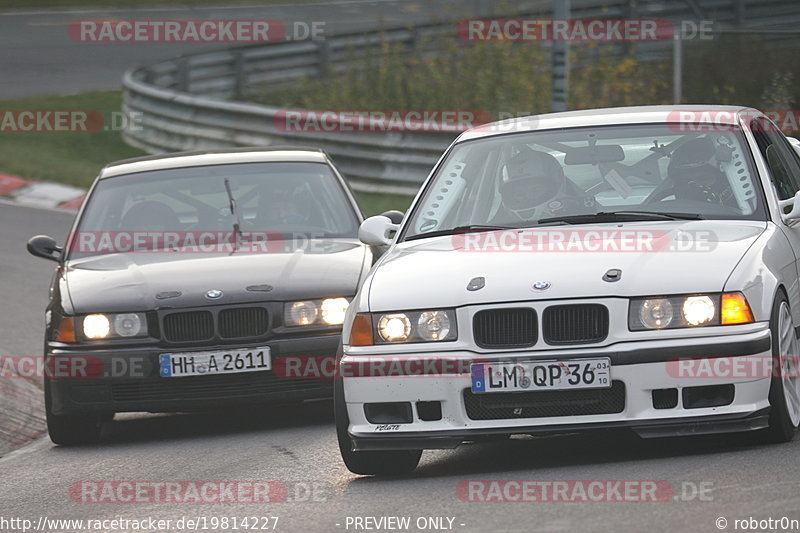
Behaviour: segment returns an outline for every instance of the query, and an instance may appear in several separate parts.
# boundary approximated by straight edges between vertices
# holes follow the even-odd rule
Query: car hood
[[[258,254],[248,253],[229,255],[192,254],[188,257],[180,252],[111,254],[72,260],[67,263],[64,276],[66,288],[75,313],[138,311],[260,301],[304,299],[332,296],[352,296],[356,292],[368,249],[357,241],[323,239],[309,242],[299,250]],[[214,300],[205,297],[208,290],[222,290],[222,296]]]
[[[512,239],[501,245],[503,232],[497,232],[438,237],[401,243],[391,249],[373,272],[369,293],[370,311],[385,311],[541,299],[650,295],[721,291],[732,270],[766,227],[766,221],[713,221],[703,220],[601,224],[541,227],[528,230],[528,239]],[[641,250],[647,250],[646,235],[652,235],[650,251],[621,251],[623,231],[631,233]],[[615,282],[603,281],[603,275],[611,269],[621,269],[621,278]],[[466,286],[476,277],[484,277],[485,287],[470,292]],[[538,250],[524,244],[535,241],[535,231],[547,236]],[[564,238],[564,248],[571,238],[577,240],[578,245],[565,252],[556,241]],[[550,284],[544,291],[532,287],[537,281]]]

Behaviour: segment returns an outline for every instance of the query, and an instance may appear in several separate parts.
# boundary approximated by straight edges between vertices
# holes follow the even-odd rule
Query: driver
[[[274,188],[267,190],[262,190],[259,195],[258,209],[256,218],[262,227],[301,224],[307,220],[306,214],[301,211],[301,206],[290,190],[283,188]]]
[[[563,214],[578,214],[589,212],[594,205],[594,200],[580,191],[577,186],[567,179],[561,166],[552,155],[525,147],[522,151],[510,158],[503,168],[503,182],[500,186],[501,206],[493,218],[492,224],[509,224],[522,221],[526,222]]]
[[[667,171],[669,177],[674,184],[674,193],[676,199],[722,204],[729,204],[734,201],[732,189],[725,175],[720,169],[716,157],[716,149],[713,141],[707,137],[701,137],[687,142],[678,147],[671,156]]]

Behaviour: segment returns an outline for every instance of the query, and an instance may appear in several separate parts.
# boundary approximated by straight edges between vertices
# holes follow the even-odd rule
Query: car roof
[[[739,106],[703,105],[661,105],[657,106],[638,106],[594,109],[535,115],[498,121],[468,130],[459,136],[456,142],[513,133],[576,127],[677,122],[682,120],[680,112],[687,113],[691,119],[682,119],[693,122],[712,122],[725,125],[737,125],[742,113],[752,117],[762,114],[755,109]]]
[[[312,148],[283,146],[285,147],[257,147],[171,153],[127,159],[110,163],[103,168],[100,173],[100,179],[127,174],[157,170],[209,165],[266,162],[301,162],[328,163],[328,158],[322,150]]]

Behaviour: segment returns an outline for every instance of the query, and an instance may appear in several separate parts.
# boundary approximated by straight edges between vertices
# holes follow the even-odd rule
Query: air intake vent
[[[183,342],[207,340],[212,338],[214,334],[213,318],[211,313],[207,311],[192,311],[194,312],[174,313],[165,316],[164,321],[164,335],[166,340],[173,342]]]
[[[251,307],[247,308],[238,308],[222,310],[218,315],[220,336],[224,338],[234,338],[257,337],[265,334],[268,328],[267,316],[267,312],[264,308],[256,307]]]
[[[568,305],[552,306],[545,309],[542,320],[543,337],[546,343],[552,345],[581,344],[601,342],[607,337],[609,326],[609,317],[608,310],[605,306],[597,304],[579,304],[575,305]]]
[[[477,345],[484,348],[514,348],[531,347],[536,343],[538,334],[537,317],[536,312],[530,308],[508,308],[504,309],[492,309],[480,311],[475,314],[473,321],[473,331],[474,339]]]

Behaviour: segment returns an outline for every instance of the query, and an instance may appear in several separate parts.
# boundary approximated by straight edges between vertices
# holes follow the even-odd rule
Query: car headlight
[[[322,301],[320,305],[320,315],[323,322],[330,325],[340,325],[344,322],[345,314],[349,305],[347,298],[330,298]]]
[[[457,332],[455,311],[451,309],[444,310],[429,310],[368,314],[359,314],[355,318],[350,337],[350,345],[359,346],[377,344],[389,344],[452,341],[457,339]]]
[[[377,330],[380,338],[385,342],[407,342],[411,331],[411,322],[406,314],[399,313],[380,316],[377,325]]]
[[[630,331],[683,328],[748,323],[754,321],[749,305],[743,294],[739,293],[725,293],[631,299],[628,320]]]
[[[144,313],[121,313],[117,314],[93,314],[84,316],[82,320],[82,330],[85,337],[90,340],[120,337],[125,338],[147,336],[147,320]]]
[[[291,327],[315,325],[341,325],[344,321],[345,314],[350,302],[347,298],[338,297],[319,300],[312,300],[292,302],[286,303],[284,307],[284,322],[286,326]]]

